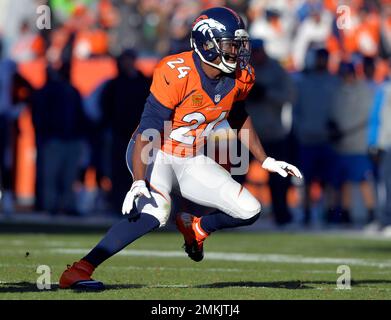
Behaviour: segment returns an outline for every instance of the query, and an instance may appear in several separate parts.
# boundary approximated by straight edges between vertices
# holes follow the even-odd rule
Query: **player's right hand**
[[[138,181],[134,181],[129,192],[127,194],[124,201],[122,209],[122,212],[125,216],[125,214],[129,214],[133,208],[134,202],[138,197],[143,196],[148,197],[146,198],[151,198],[151,196],[150,192],[146,186],[145,181],[143,180],[136,180]]]

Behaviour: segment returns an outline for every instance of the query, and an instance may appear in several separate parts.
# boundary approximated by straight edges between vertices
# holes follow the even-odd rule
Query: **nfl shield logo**
[[[214,102],[217,103],[221,100],[221,95],[219,94],[217,95],[215,95]]]

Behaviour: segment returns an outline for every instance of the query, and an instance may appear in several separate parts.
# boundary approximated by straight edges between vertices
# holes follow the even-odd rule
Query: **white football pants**
[[[261,210],[261,206],[258,200],[245,188],[231,177],[230,173],[210,158],[203,155],[187,158],[177,157],[166,153],[160,150],[155,150],[154,155],[147,166],[146,175],[146,179],[149,183],[152,197],[153,198],[149,199],[143,196],[136,200],[136,206],[138,211],[152,215],[158,219],[162,228],[165,225],[169,218],[171,210],[171,192],[175,187],[183,197],[195,203],[200,205],[219,209],[232,217],[242,219],[249,219],[258,214]],[[131,140],[128,147],[126,157],[128,167],[132,175],[132,159],[134,140]]]

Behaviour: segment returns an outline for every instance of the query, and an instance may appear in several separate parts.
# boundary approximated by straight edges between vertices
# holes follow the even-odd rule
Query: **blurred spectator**
[[[169,54],[173,54],[181,52],[190,50],[191,49],[189,40],[190,36],[191,25],[196,17],[200,11],[200,7],[198,2],[194,1],[186,1],[178,6],[175,11],[170,22],[169,29],[170,35]]]
[[[33,31],[31,26],[28,21],[23,21],[20,27],[19,37],[12,47],[11,50],[11,58],[18,63],[20,63],[33,60],[43,55],[44,53],[45,46],[43,38],[36,32]]]
[[[325,47],[326,42],[331,34],[333,18],[329,12],[323,9],[321,2],[317,1],[308,1],[307,4],[309,13],[298,27],[295,38],[293,39],[292,56],[294,65],[296,70],[303,70],[306,54],[309,48],[316,46],[321,47]]]
[[[74,50],[73,52],[75,57],[79,59],[87,59],[93,57],[100,56],[108,54],[109,50],[109,42],[108,35],[104,29],[97,24],[96,17],[92,16],[88,10],[84,7],[76,11],[72,18],[74,18],[67,23],[69,28],[71,26],[76,35],[75,39]],[[75,26],[79,26],[76,29]]]
[[[104,55],[108,54],[109,44],[108,35],[104,29],[98,23],[98,16],[89,10],[87,6],[79,5],[74,10],[69,20],[66,22],[65,27],[68,32],[75,37],[73,52],[74,57],[81,59],[87,59],[92,57]]]
[[[288,139],[289,131],[282,122],[282,111],[285,104],[293,101],[294,88],[289,76],[276,60],[268,56],[265,51],[262,40],[252,40],[252,64],[255,70],[256,76],[256,81],[247,101],[247,112],[251,116],[255,130],[262,139],[262,143],[267,154],[273,154],[276,158],[280,158],[285,161],[289,161],[289,146]],[[289,179],[284,179],[277,175],[269,175],[269,184],[271,191],[274,217],[275,221],[279,226],[291,222],[292,218],[287,205],[287,192],[290,185]]]
[[[8,2],[12,0],[4,0],[0,2],[0,34],[2,34],[5,27],[6,17],[8,12],[7,11],[8,6]]]
[[[383,8],[382,12],[382,16],[380,30],[380,36],[381,42],[380,53],[381,57],[386,58],[390,58],[391,56],[391,6],[389,5]]]
[[[182,23],[183,14],[177,12],[181,11],[180,7],[186,7],[190,10],[189,14],[182,10],[182,13],[192,15],[191,3],[194,1],[186,1],[166,0],[162,1],[154,0],[141,1],[133,0],[113,0],[113,3],[118,10],[118,16],[117,27],[110,31],[112,37],[111,42],[111,49],[112,54],[119,55],[125,48],[136,48],[143,55],[163,55],[170,51],[170,28],[171,24]],[[173,20],[173,16],[179,18],[177,22]]]
[[[43,0],[21,0],[17,1],[7,0],[0,0],[0,9],[2,9],[3,16],[2,18],[0,13],[0,19],[3,19],[2,24],[2,30],[4,38],[4,47],[5,53],[8,57],[14,44],[18,41],[20,33],[20,28],[24,21],[28,21],[31,26],[35,24],[34,23],[36,18],[36,6],[42,4],[46,2]]]
[[[142,16],[141,23],[142,31],[143,33],[141,42],[137,43],[137,49],[143,51],[162,55],[168,51],[169,29],[168,31],[169,21],[169,16],[174,12],[174,1],[168,1],[148,0],[138,2],[138,13]]]
[[[270,3],[253,22],[249,30],[250,36],[255,39],[256,38],[263,39],[266,53],[271,57],[280,61],[281,62],[285,62],[289,59],[289,55],[291,51],[291,47],[293,28],[295,23],[294,16],[292,9],[292,4],[286,0],[281,5],[277,6],[276,3]]]
[[[365,56],[364,58],[363,56],[363,71],[365,80],[367,81],[369,86],[373,86],[375,91],[376,84],[375,81],[375,67],[376,69],[375,60],[373,57],[369,57]]]
[[[124,157],[125,152],[131,136],[138,125],[142,114],[145,101],[149,93],[150,81],[139,71],[135,68],[135,61],[137,57],[136,51],[128,49],[123,52],[117,59],[118,76],[107,82],[103,89],[101,99],[102,121],[102,128],[105,130],[109,129],[112,135],[111,144],[112,201],[114,210],[121,211],[123,200],[132,183],[131,176],[128,170]]]
[[[300,167],[303,173],[305,181],[304,210],[304,223],[310,223],[314,205],[311,199],[310,188],[313,182],[318,182],[324,187],[328,187],[334,168],[334,155],[328,140],[329,131],[328,127],[331,111],[335,102],[335,94],[338,87],[338,83],[337,78],[329,73],[327,69],[329,55],[327,50],[323,49],[319,49],[313,52],[313,59],[307,59],[308,66],[299,76],[297,80],[297,100],[293,110],[293,123],[295,136],[299,145],[299,149]],[[332,206],[331,191],[327,191],[328,199],[328,207]]]
[[[101,83],[93,92],[84,99],[84,109],[89,123],[84,146],[83,159],[81,166],[77,196],[77,205],[79,214],[88,214],[111,210],[108,199],[108,194],[112,186],[110,179],[111,173],[110,162],[111,134],[110,130],[106,128],[102,128],[102,111],[100,102],[102,93],[109,79]],[[96,188],[89,187],[86,183],[86,176],[89,169],[95,169],[95,178]]]
[[[75,1],[63,0],[50,0],[50,4],[52,8],[54,17],[57,23],[61,25],[62,24],[66,22],[71,18],[74,13],[81,9],[82,10],[87,6],[92,4],[95,0],[79,0]]]
[[[7,212],[13,211],[14,207],[13,180],[13,173],[14,153],[13,149],[14,145],[14,135],[13,133],[15,116],[15,112],[12,100],[12,95],[13,77],[16,71],[16,64],[10,60],[0,59],[0,195],[0,207],[2,211]]]
[[[99,18],[98,16],[99,23],[105,30],[113,28],[117,26],[119,22],[119,13],[118,11],[111,0],[100,0],[98,4],[98,12]]]
[[[47,52],[47,59],[53,64],[59,64],[65,59],[61,55],[68,54],[67,62],[70,58],[87,59],[99,56],[106,56],[109,52],[109,36],[104,28],[98,23],[99,17],[88,9],[86,6],[79,6],[74,8],[70,16],[63,25],[58,26],[50,33],[50,45]],[[68,47],[70,43],[72,47]]]
[[[1,28],[0,31],[0,58],[1,62],[3,60],[5,56],[3,50],[3,40],[1,32]]]
[[[380,166],[380,183],[382,192],[379,192],[379,201],[378,205],[381,213],[379,219],[382,226],[391,226],[391,81],[388,79],[377,92],[371,112],[369,132],[369,142],[371,153],[372,155]]]
[[[249,2],[248,0],[228,0],[223,2],[226,2],[219,5],[225,6],[224,5],[230,8],[236,12],[237,12],[243,16],[245,16],[245,14],[248,8]]]
[[[60,70],[55,70],[49,67],[47,71],[47,80],[43,88],[37,91],[33,96],[32,105],[33,122],[36,135],[37,157],[37,203],[38,209],[42,209],[53,214],[63,211],[69,214],[75,214],[75,205],[73,189],[73,184],[76,180],[78,173],[82,151],[82,140],[87,129],[80,93],[70,83],[70,64],[63,64]]]
[[[353,184],[359,184],[361,193],[367,213],[367,223],[372,222],[374,218],[375,201],[373,188],[371,184],[373,181],[373,172],[371,163],[368,154],[368,145],[367,140],[370,109],[372,107],[374,98],[374,90],[363,80],[357,79],[353,64],[349,63],[341,63],[339,74],[343,81],[335,93],[336,101],[331,116],[334,130],[338,132],[334,137],[333,145],[337,153],[337,164],[334,170],[337,179],[336,184],[341,188],[342,208],[340,215],[332,218],[333,222],[339,222],[339,217],[342,222],[352,222],[351,212],[352,206],[352,188]]]
[[[21,76],[17,70],[17,66],[14,61],[0,58],[0,197],[1,209],[6,212],[10,212],[14,210],[15,205],[14,186],[15,164],[17,155],[16,148],[16,144],[18,132],[17,120],[21,111],[27,102],[31,94],[31,85]]]
[[[342,43],[345,54],[345,58],[350,58],[350,55],[356,53],[367,56],[374,56],[378,53],[380,41],[380,21],[377,9],[374,3],[367,2],[367,5],[363,5],[360,1],[355,1],[349,6],[350,10],[350,25],[347,27],[340,30],[342,38]]]
[[[142,27],[143,19],[138,10],[138,1],[134,0],[113,0],[114,5],[118,8],[119,17],[119,21],[117,27],[112,32],[111,50],[112,54],[118,55],[126,48],[130,48],[135,47],[140,48],[143,42],[142,37],[143,30]]]

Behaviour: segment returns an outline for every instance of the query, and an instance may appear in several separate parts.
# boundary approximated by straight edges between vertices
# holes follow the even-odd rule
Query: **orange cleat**
[[[187,213],[182,213],[177,215],[176,220],[176,224],[179,231],[183,234],[185,242],[184,247],[185,251],[191,259],[197,262],[201,261],[204,257],[203,248],[203,243],[206,238],[210,235],[201,229],[200,221],[202,219]]]
[[[59,281],[59,287],[62,289],[69,289],[67,288],[82,290],[103,290],[104,286],[102,282],[96,281],[90,278],[95,268],[92,264],[84,260],[80,260],[79,262],[75,262],[72,266],[68,266],[67,269],[63,273]]]

